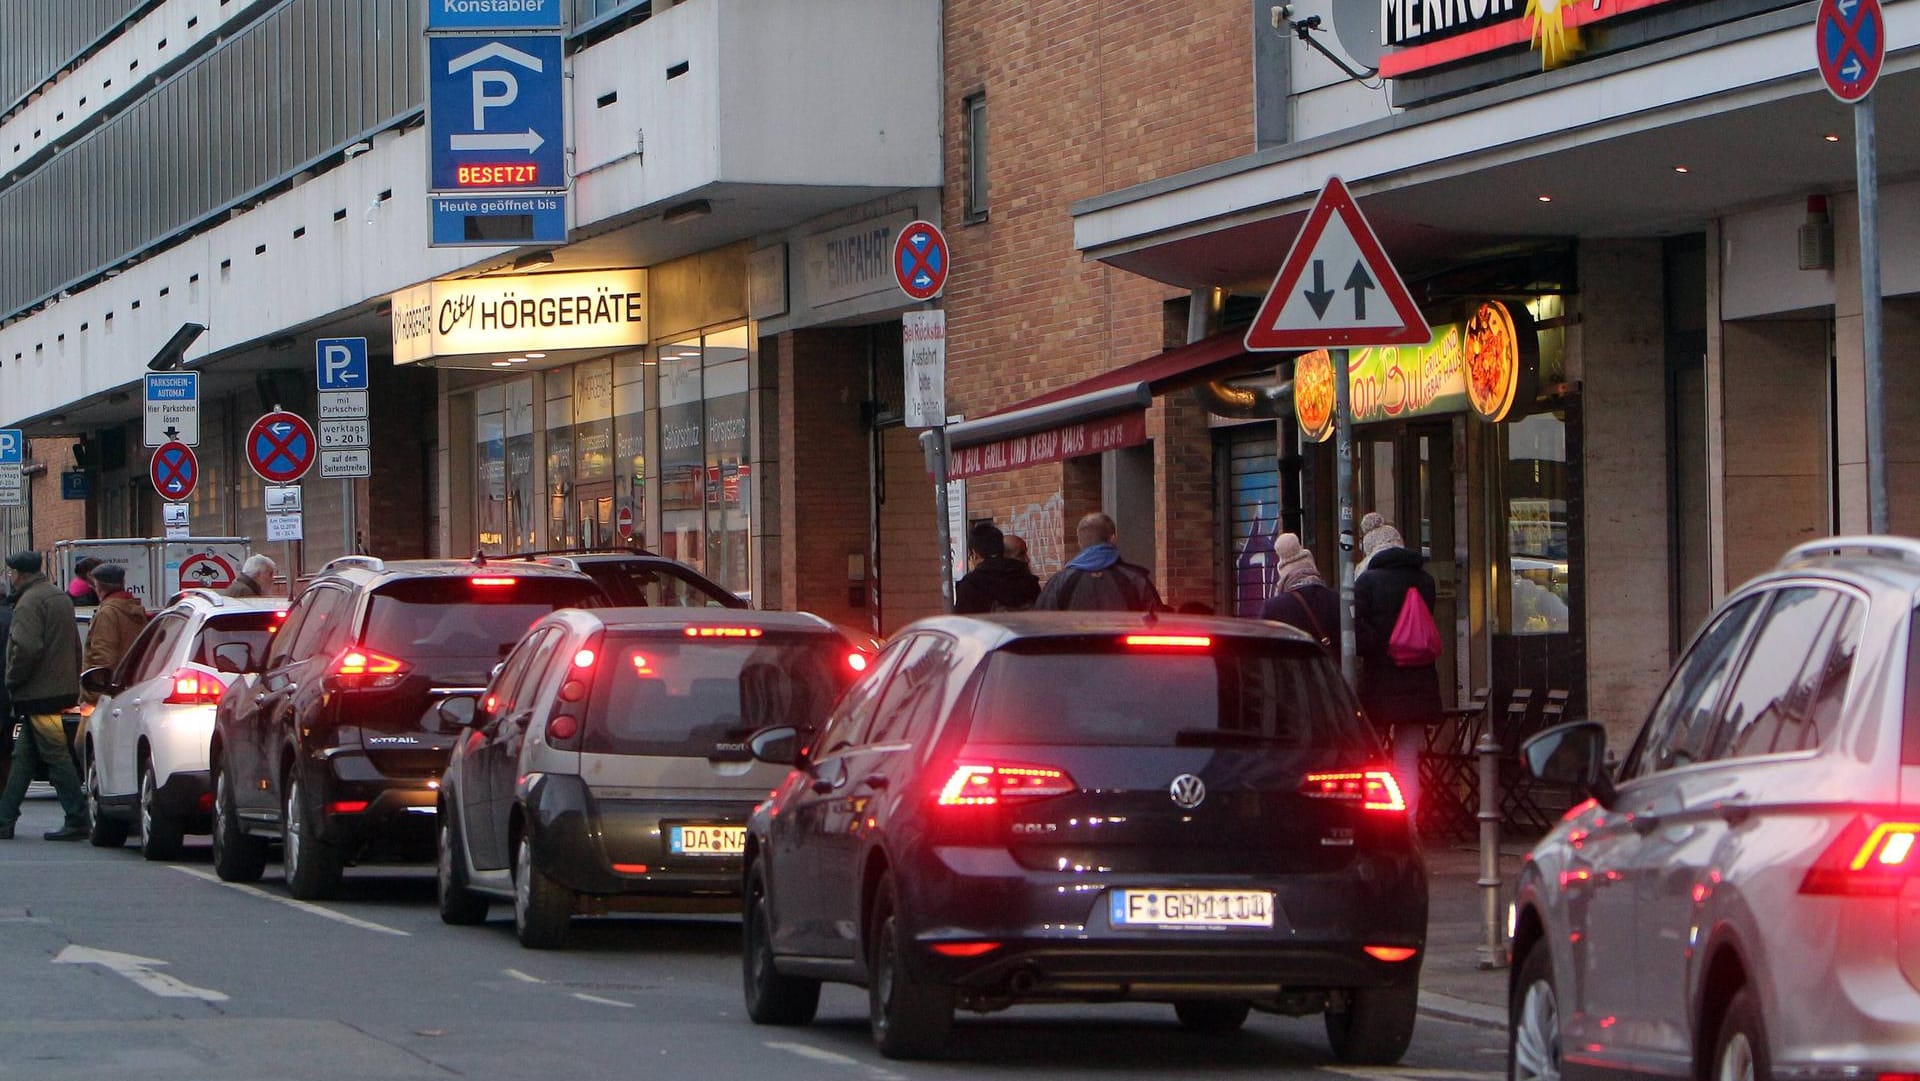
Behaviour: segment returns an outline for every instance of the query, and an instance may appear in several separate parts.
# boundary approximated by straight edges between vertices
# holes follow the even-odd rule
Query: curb
[[[1422,1013],[1452,1021],[1461,1022],[1504,1032],[1509,1024],[1506,1011],[1496,1007],[1435,992],[1423,990],[1419,994],[1418,1009]]]

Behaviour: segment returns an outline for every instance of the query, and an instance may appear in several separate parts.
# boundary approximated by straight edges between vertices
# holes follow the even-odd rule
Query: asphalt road
[[[972,1078],[987,1075],[1069,1078],[1331,1076],[1479,1081],[1503,1076],[1503,1035],[1493,1028],[1423,1016],[1406,1063],[1394,1069],[1347,1069],[1331,1063],[1320,1021],[1255,1015],[1243,1032],[1224,1039],[1185,1033],[1165,1006],[1030,1008],[986,1016],[962,1015],[945,1062],[907,1065],[882,1060],[869,1043],[862,992],[829,987],[816,1024],[795,1030],[758,1027],[746,1022],[740,998],[737,919],[577,920],[572,947],[561,953],[520,949],[504,906],[484,928],[447,928],[436,918],[431,868],[350,869],[343,898],[317,906],[291,901],[272,867],[257,888],[220,884],[201,845],[176,864],[148,864],[136,853],[40,841],[60,815],[45,786],[35,786],[13,842],[0,842],[0,979],[8,1009],[0,1017],[0,1078],[303,1079],[531,1078],[814,1079]]]

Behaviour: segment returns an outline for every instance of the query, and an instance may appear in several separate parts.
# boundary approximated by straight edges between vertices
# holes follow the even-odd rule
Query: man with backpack
[[[1026,610],[1040,594],[1040,584],[1025,563],[1008,557],[1005,551],[1005,539],[1001,530],[989,522],[980,522],[969,533],[969,552],[973,562],[972,569],[955,585],[955,613],[969,614]]]
[[[1433,614],[1435,580],[1423,568],[1424,556],[1408,548],[1393,526],[1384,525],[1367,535],[1365,549],[1370,561],[1354,585],[1355,650],[1361,663],[1358,690],[1362,705],[1374,725],[1391,741],[1394,770],[1411,814],[1417,813],[1420,792],[1419,755],[1425,746],[1427,727],[1441,720],[1441,700],[1437,665],[1443,645]]]
[[[1147,569],[1123,560],[1113,540],[1118,530],[1112,517],[1095,511],[1081,518],[1075,531],[1081,550],[1063,569],[1051,577],[1033,608],[1042,611],[1153,611],[1166,609]]]

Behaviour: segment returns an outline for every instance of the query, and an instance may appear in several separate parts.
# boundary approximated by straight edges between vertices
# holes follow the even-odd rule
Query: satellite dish
[[[1336,37],[1341,47],[1353,61],[1366,68],[1378,69],[1382,55],[1382,47],[1380,43],[1381,15],[1379,0],[1332,0],[1332,21]]]

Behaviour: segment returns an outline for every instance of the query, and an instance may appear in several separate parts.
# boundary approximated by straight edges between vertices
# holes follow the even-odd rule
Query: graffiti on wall
[[[1043,503],[1033,503],[1011,515],[1003,527],[1004,532],[1022,537],[1028,543],[1029,563],[1034,573],[1043,579],[1059,570],[1066,560],[1064,522],[1064,500],[1061,493],[1057,492]]]

